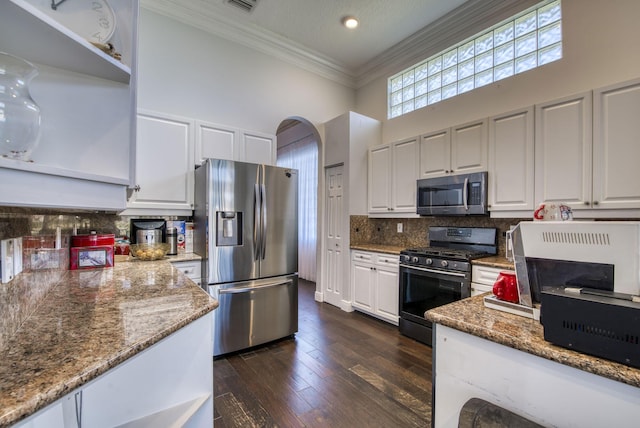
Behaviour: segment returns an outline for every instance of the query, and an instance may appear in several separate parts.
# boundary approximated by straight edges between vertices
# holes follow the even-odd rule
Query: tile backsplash
[[[397,246],[406,248],[428,246],[428,226],[486,227],[497,227],[498,243],[498,255],[505,254],[505,239],[503,234],[510,229],[510,225],[516,225],[524,219],[518,218],[463,217],[431,217],[409,218],[371,218],[360,215],[350,216],[350,239],[351,245],[364,244],[376,244]],[[398,223],[402,223],[402,233],[397,232]]]
[[[130,221],[132,217],[119,215],[114,213],[88,212],[67,212],[48,209],[20,208],[16,207],[0,207],[0,239],[14,238],[24,236],[54,235],[59,227],[63,235],[71,235],[75,229],[78,234],[87,234],[93,231],[100,233],[111,233],[117,236],[129,236]],[[134,218],[142,218],[145,216],[137,216]],[[166,219],[179,219],[174,217]]]

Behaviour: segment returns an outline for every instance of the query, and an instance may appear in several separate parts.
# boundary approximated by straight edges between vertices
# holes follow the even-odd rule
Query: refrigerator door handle
[[[262,204],[260,197],[260,190],[259,185],[257,182],[254,186],[254,219],[253,232],[254,254],[254,260],[258,260],[260,255],[261,243],[261,220],[260,215]]]
[[[219,295],[228,294],[234,294],[248,292],[255,290],[266,289],[264,288],[269,288],[291,284],[293,282],[292,278],[284,281],[276,281],[260,285],[247,287],[236,287],[225,289],[219,290]]]
[[[264,183],[261,186],[262,213],[261,224],[261,259],[265,259],[267,235],[267,220],[266,197],[266,187]]]

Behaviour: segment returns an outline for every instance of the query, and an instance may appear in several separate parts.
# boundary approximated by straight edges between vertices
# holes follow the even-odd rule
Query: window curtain
[[[315,282],[316,278],[317,208],[318,178],[318,151],[316,139],[310,136],[277,149],[277,165],[298,170],[298,266],[300,278]]]

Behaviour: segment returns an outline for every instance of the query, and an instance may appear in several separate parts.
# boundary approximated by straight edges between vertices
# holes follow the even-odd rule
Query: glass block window
[[[545,2],[541,5],[526,10],[512,17],[393,76],[388,79],[388,118],[390,119],[438,102],[560,59],[562,54],[561,0]]]

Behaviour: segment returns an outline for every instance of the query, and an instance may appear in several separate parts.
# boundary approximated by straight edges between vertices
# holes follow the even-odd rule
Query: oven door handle
[[[447,275],[461,277],[466,277],[465,273],[461,273],[449,271],[446,272],[433,269],[424,268],[420,267],[412,266],[404,264],[400,264],[399,266],[404,268],[413,269],[425,272],[433,273],[443,275]]]

